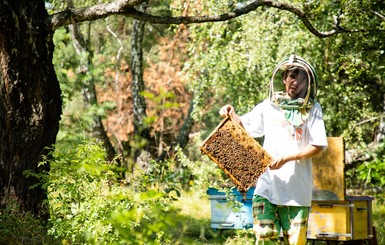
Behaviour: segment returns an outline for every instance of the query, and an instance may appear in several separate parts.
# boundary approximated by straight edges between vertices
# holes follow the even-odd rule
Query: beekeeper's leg
[[[281,227],[278,217],[277,210],[277,206],[271,203],[266,199],[260,196],[255,196],[253,199],[253,217],[254,221],[253,230],[256,236],[256,245],[265,244],[280,244],[279,234]]]
[[[307,239],[307,228],[309,212],[310,207],[305,207],[283,206],[278,206],[277,208],[282,227],[284,239],[284,244],[297,245],[306,245]]]

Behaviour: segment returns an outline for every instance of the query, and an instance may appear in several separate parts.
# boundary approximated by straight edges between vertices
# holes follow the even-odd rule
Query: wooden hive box
[[[231,117],[227,117],[220,122],[220,123],[200,146],[202,154],[206,154],[212,160],[222,169],[233,182],[240,193],[244,195],[251,186],[254,186],[257,179],[266,169],[272,160],[272,157],[261,147],[259,143],[246,132],[243,127],[233,121]]]
[[[308,239],[335,240],[343,241],[356,240],[364,240],[373,238],[372,227],[372,203],[373,197],[369,196],[347,196],[345,200],[341,201],[337,200],[327,201],[313,201],[309,218],[307,235]]]
[[[373,197],[369,196],[347,196],[345,186],[345,173],[344,169],[345,161],[345,147],[343,137],[328,137],[328,146],[323,152],[312,159],[313,163],[313,193],[311,209],[309,216],[308,228],[307,235],[308,239],[345,241],[356,240],[364,240],[373,238],[372,225],[372,203]]]

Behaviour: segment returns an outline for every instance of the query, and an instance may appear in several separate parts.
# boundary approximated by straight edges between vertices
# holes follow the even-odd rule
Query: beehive
[[[220,122],[220,123],[200,146],[202,154],[205,154],[221,168],[233,182],[240,193],[245,194],[250,187],[254,185],[256,180],[265,171],[272,159],[270,155],[263,149],[257,141],[250,136],[239,124],[234,122],[231,117],[227,117]]]

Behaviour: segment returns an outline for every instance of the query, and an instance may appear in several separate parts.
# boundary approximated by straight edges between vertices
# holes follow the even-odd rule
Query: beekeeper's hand
[[[279,157],[281,158],[276,159],[271,162],[269,166],[271,168],[269,169],[275,170],[280,168],[285,164],[286,164],[288,160],[286,159],[288,158],[283,157]]]
[[[234,121],[238,123],[242,126],[243,126],[241,122],[241,121],[240,117],[236,114],[234,109],[233,106],[229,105],[225,105],[219,110],[219,114],[223,117],[230,116],[233,120]]]
[[[223,117],[229,116],[233,117],[236,116],[233,106],[229,105],[227,105],[223,106],[219,111],[219,114]]]

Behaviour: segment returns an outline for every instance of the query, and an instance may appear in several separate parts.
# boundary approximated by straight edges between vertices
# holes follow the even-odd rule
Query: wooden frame
[[[213,131],[203,142],[200,146],[201,154],[205,154],[221,168],[233,182],[236,186],[239,192],[245,194],[250,187],[255,185],[257,179],[266,169],[272,160],[272,157],[262,148],[258,142],[249,135],[241,125],[233,121],[231,117],[225,117]]]

